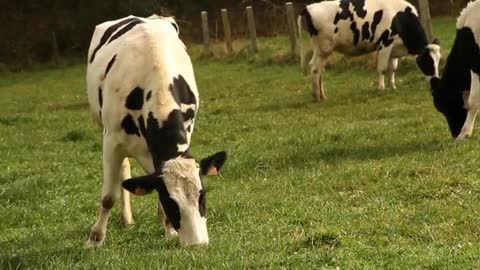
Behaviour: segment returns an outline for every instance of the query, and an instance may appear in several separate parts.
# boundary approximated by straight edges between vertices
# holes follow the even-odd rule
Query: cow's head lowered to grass
[[[227,157],[225,152],[219,152],[211,156],[201,160],[199,165],[192,157],[180,157],[164,162],[160,172],[140,177],[130,179],[123,182],[123,187],[136,195],[144,195],[150,193],[154,190],[158,191],[160,205],[166,217],[165,222],[168,227],[172,227],[178,234],[179,239],[182,244],[189,245],[206,245],[209,241],[206,220],[206,191],[203,176],[212,175],[216,175],[225,162]]]
[[[451,90],[440,78],[434,77],[431,80],[431,85],[432,93],[434,104],[436,109],[444,115],[447,121],[452,137],[456,138],[461,132],[463,126],[467,117],[468,111],[466,107],[466,97],[468,97],[468,92],[464,91],[460,91],[453,88]]]
[[[426,76],[430,77],[439,77],[439,68],[441,57],[441,49],[440,44],[438,39],[435,39],[432,43],[427,45],[423,50],[423,51],[419,53],[416,59],[417,64],[420,69]]]

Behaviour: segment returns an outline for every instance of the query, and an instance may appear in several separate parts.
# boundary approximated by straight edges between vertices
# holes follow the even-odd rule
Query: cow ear
[[[432,77],[430,80],[430,85],[432,94],[434,94],[434,93],[439,91],[441,87],[441,79],[437,77]]]
[[[221,168],[224,164],[227,158],[227,155],[225,151],[223,151],[214,154],[208,157],[203,159],[200,161],[201,173],[203,175],[217,175]]]
[[[159,175],[155,174],[151,174],[145,176],[137,177],[126,180],[122,183],[123,188],[127,189],[130,192],[136,195],[144,195],[150,193],[159,186],[161,180]]]
[[[440,45],[440,42],[438,38],[434,38],[432,42],[431,43],[431,44]]]

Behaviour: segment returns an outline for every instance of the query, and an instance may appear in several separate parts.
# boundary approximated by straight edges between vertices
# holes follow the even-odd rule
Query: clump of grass
[[[62,137],[61,141],[66,142],[78,142],[86,140],[90,139],[89,138],[88,134],[85,131],[81,130],[74,130],[68,132]]]
[[[14,126],[20,124],[28,123],[32,121],[32,118],[28,116],[22,115],[8,115],[4,116],[1,116],[0,119],[0,124],[7,126]]]

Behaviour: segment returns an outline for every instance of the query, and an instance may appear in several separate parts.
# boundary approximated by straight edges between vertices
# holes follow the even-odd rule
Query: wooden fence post
[[[297,45],[296,43],[297,39],[296,38],[296,31],[294,15],[294,10],[292,2],[287,2],[286,4],[285,2],[286,10],[288,27],[291,45],[291,51],[292,55],[295,54],[295,50]]]
[[[209,34],[208,19],[208,15],[206,11],[202,11],[201,13],[202,27],[203,39],[204,49],[204,53],[210,54]]]
[[[248,24],[249,31],[250,35],[251,43],[251,50],[254,54],[255,53],[258,51],[257,40],[256,30],[255,26],[253,10],[251,6],[247,6],[246,9]]]
[[[52,52],[52,59],[55,66],[58,67],[60,64],[60,60],[59,51],[56,34],[55,31],[51,31]]]
[[[231,34],[230,22],[229,21],[227,9],[221,9],[221,14],[223,23],[224,31],[224,35],[226,46],[227,52],[232,54],[233,50]]]
[[[429,6],[429,0],[418,0],[419,6],[419,14],[421,23],[426,33],[428,41],[432,43],[433,37],[432,25],[431,20]]]

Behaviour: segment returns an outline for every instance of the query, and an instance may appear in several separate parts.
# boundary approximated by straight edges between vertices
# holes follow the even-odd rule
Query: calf
[[[122,212],[124,224],[132,224],[133,220],[130,207],[130,199],[128,191],[137,195],[143,195],[157,190],[159,198],[159,212],[162,216],[166,235],[177,235],[183,245],[208,244],[208,236],[206,224],[206,191],[204,185],[203,176],[217,173],[226,160],[226,152],[219,152],[197,163],[190,153],[189,146],[199,103],[199,98],[191,61],[182,42],[178,36],[178,25],[170,18],[155,16],[144,18],[130,16],[119,20],[102,23],[96,27],[89,49],[87,75],[87,92],[91,111],[96,122],[103,127],[103,166],[104,170],[101,206],[98,218],[92,229],[87,243],[88,247],[100,245],[105,238],[108,219],[115,201],[121,198],[123,203]],[[131,178],[128,157],[134,157],[149,175]]]
[[[480,16],[480,1],[470,2],[457,19],[457,32],[453,47],[448,57],[442,78],[435,77],[430,80],[431,84],[433,98],[436,109],[444,115],[447,120],[451,134],[455,139],[460,140],[469,137],[472,133],[477,112],[480,108]]]
[[[396,89],[395,80],[395,74],[398,64],[398,58],[408,54],[417,55],[417,64],[426,76],[438,76],[438,66],[441,56],[439,43],[429,44],[424,31],[419,21],[415,7],[406,1],[400,0],[391,1],[379,0],[338,0],[334,1],[325,1],[309,5],[304,9],[298,19],[299,35],[302,31],[302,18],[305,18],[307,29],[310,34],[314,53],[310,63],[313,88],[313,96],[316,101],[327,100],[324,91],[322,74],[328,57],[334,51],[353,56],[366,54],[376,51],[378,55],[377,63],[378,79],[378,88],[382,90],[385,88],[384,78],[386,73],[390,73],[390,81],[392,88]],[[300,49],[302,68],[304,62],[303,49],[300,44]]]

